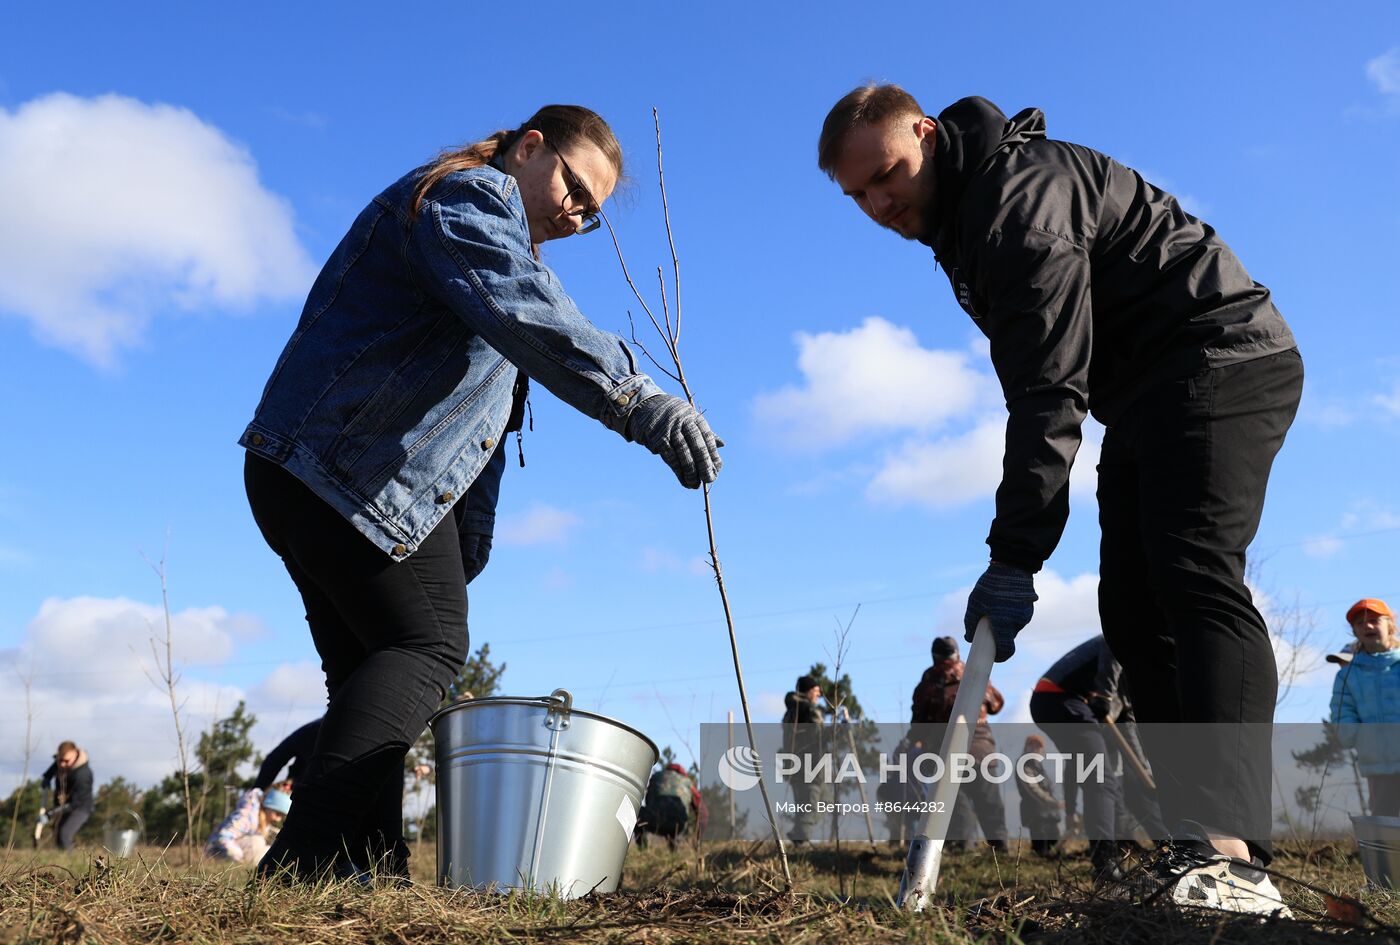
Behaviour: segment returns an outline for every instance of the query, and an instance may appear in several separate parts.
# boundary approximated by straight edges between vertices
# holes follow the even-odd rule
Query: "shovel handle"
[[[940,750],[943,775],[935,784],[930,801],[912,840],[896,905],[902,910],[921,912],[936,887],[943,847],[960,785],[949,776],[952,756],[966,753],[984,701],[996,652],[996,645],[988,618],[984,617],[978,623]]]

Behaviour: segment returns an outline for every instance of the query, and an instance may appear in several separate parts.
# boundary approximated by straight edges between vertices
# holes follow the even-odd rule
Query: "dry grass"
[[[1291,943],[1395,941],[1400,905],[1392,894],[1363,890],[1364,880],[1354,856],[1342,847],[1320,846],[1305,857],[1285,851],[1274,866],[1314,887],[1284,885],[1300,922],[1266,923],[1108,901],[1094,895],[1087,884],[1087,864],[969,853],[948,860],[940,879],[941,906],[916,917],[898,912],[891,905],[902,868],[902,854],[890,848],[815,848],[793,857],[798,896],[780,896],[776,863],[755,845],[713,844],[672,853],[660,847],[630,854],[621,892],[565,903],[536,895],[497,896],[439,889],[431,884],[432,850],[417,856],[414,871],[425,881],[408,888],[360,889],[339,885],[292,889],[248,885],[248,869],[185,861],[183,850],[149,850],[125,861],[84,854],[14,852],[0,861],[0,944],[200,942],[222,945],[275,942],[422,945],[456,942],[719,943],[743,942],[944,943],[998,942],[1053,943]],[[1359,926],[1329,918],[1324,893],[1358,897],[1365,911],[1352,916]]]

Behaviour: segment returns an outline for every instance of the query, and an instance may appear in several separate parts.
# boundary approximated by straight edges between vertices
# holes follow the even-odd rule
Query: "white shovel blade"
[[[977,627],[940,750],[943,775],[934,785],[928,808],[921,819],[911,843],[897,900],[898,908],[916,912],[922,911],[936,887],[942,853],[959,787],[949,775],[952,756],[967,752],[990,678],[996,647],[989,620],[983,617]]]

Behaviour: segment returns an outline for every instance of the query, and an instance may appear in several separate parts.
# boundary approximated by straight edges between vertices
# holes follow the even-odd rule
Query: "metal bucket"
[[[1352,820],[1358,844],[1361,862],[1368,880],[1374,885],[1385,888],[1397,888],[1396,880],[1400,878],[1400,817],[1367,816],[1353,815]]]
[[[104,824],[104,847],[116,856],[123,858],[130,856],[144,836],[144,822],[140,814],[130,809],[109,818]],[[126,825],[134,819],[135,827]]]
[[[656,745],[642,733],[610,718],[573,708],[571,695],[561,688],[546,698],[494,697],[466,701],[442,709],[429,720],[435,740],[438,838],[438,875],[440,885],[499,889],[527,888],[568,899],[616,889],[650,772],[659,757]]]

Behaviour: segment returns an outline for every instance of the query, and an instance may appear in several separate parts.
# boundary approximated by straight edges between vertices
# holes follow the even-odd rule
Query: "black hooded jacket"
[[[988,540],[993,559],[1036,572],[1057,545],[1068,516],[1068,474],[1081,440],[1080,426],[1088,412],[1110,427],[1119,422],[1134,399],[1153,384],[1290,350],[1296,342],[1265,287],[1254,282],[1212,228],[1184,211],[1175,198],[1145,181],[1137,172],[1090,148],[1045,138],[1044,115],[1028,108],[1009,119],[991,102],[974,96],[956,102],[937,117],[935,156],[936,190],[930,241],[959,302],[991,342],[991,356],[1009,410],[1003,476],[996,498],[996,515]]]
[[[78,753],[78,762],[70,769],[60,768],[56,761],[43,773],[41,784],[42,789],[47,791],[52,784],[55,788],[57,795],[56,801],[66,806],[69,811],[92,811],[95,805],[93,772],[89,766],[87,753],[80,749]]]

